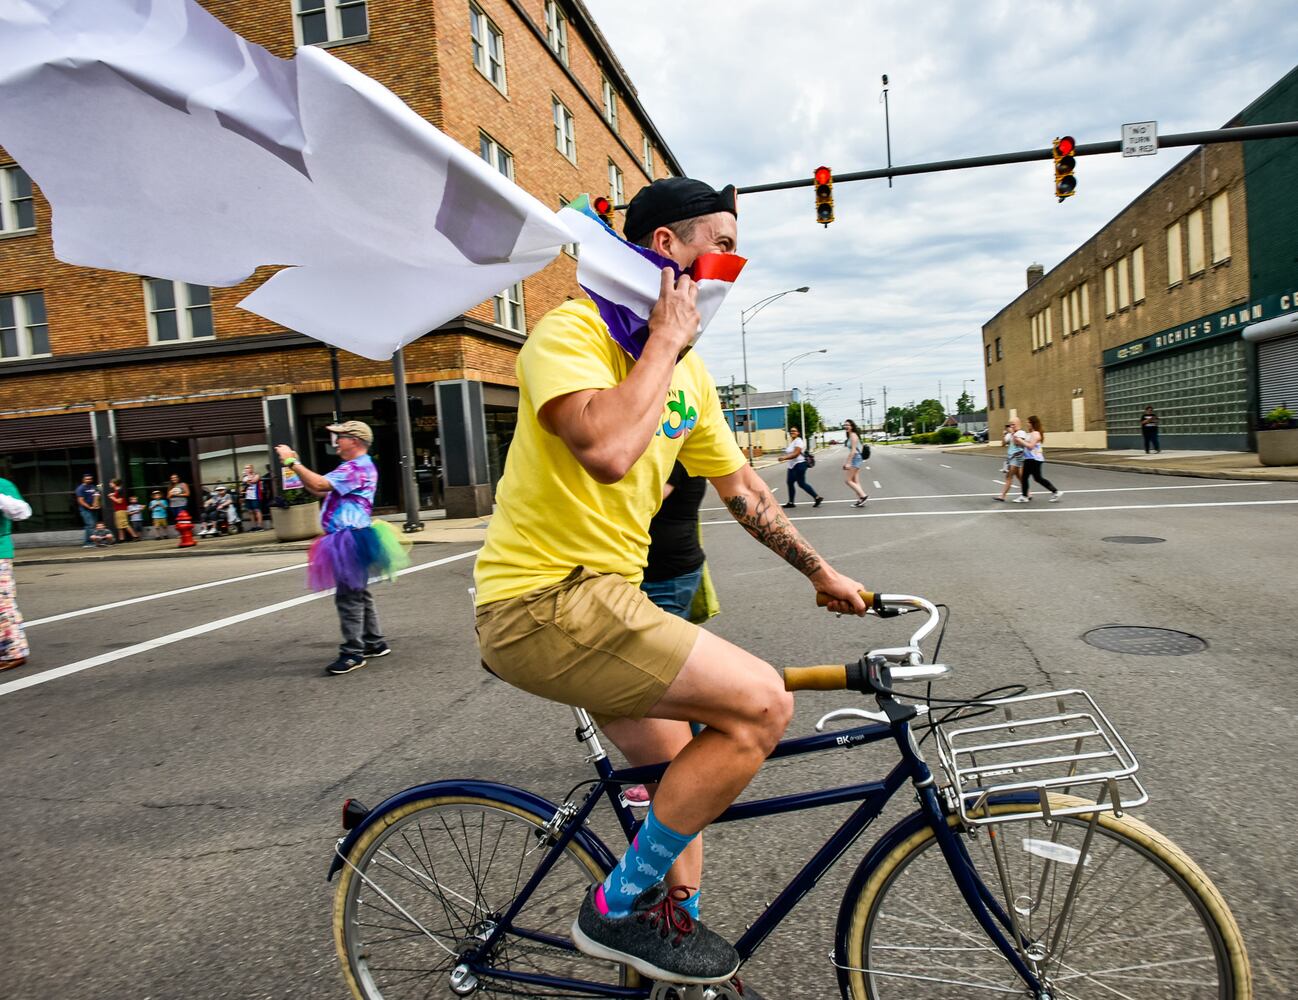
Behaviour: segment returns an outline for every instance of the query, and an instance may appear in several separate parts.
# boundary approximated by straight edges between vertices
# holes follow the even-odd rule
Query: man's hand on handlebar
[[[820,571],[809,578],[818,592],[827,596],[829,600],[826,606],[829,611],[841,614],[851,614],[861,616],[866,613],[868,606],[862,595],[867,590],[862,584],[824,565]]]

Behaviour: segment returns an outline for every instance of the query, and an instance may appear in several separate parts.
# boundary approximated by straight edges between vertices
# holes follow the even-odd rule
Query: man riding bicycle
[[[691,278],[665,268],[644,351],[636,362],[613,340],[592,299],[571,300],[542,316],[518,356],[520,399],[517,429],[497,495],[497,507],[475,567],[478,635],[484,665],[522,690],[588,710],[633,765],[671,760],[635,840],[613,872],[583,900],[572,940],[585,953],[629,964],[648,977],[676,982],[724,982],[738,969],[735,949],[696,920],[699,896],[666,888],[699,885],[702,862],[700,832],[742,792],[786,730],[794,705],[777,672],[763,660],[684,620],[660,610],[638,589],[649,543],[648,528],[676,459],[693,475],[708,477],[735,519],[831,598],[829,610],[863,615],[862,584],[833,570],[794,529],[766,485],[744,460],[723,417],[714,383],[691,344],[698,331],[697,289]],[[734,252],[738,238],[734,188],[718,192],[700,181],[670,177],[643,188],[626,209],[625,236],[687,270],[701,254]],[[690,720],[708,727],[692,738]]]

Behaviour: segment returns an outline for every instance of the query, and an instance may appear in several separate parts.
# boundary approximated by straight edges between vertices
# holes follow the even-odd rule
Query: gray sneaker
[[[692,917],[679,904],[690,896],[689,890],[680,886],[669,889],[660,881],[642,892],[633,903],[630,914],[621,918],[601,915],[593,902],[594,889],[587,893],[571,930],[572,939],[578,950],[588,955],[628,964],[650,979],[678,983],[714,983],[730,980],[739,966],[739,956],[730,944]]]

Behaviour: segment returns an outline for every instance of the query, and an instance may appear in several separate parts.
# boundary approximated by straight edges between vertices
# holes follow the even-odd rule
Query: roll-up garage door
[[[0,421],[0,453],[7,453],[88,446],[93,444],[93,435],[90,412],[81,412],[37,417],[31,417]]]
[[[1277,407],[1283,407],[1298,413],[1298,335],[1258,343],[1259,405],[1263,416]]]
[[[116,411],[114,415],[118,439],[125,441],[262,432],[265,426],[261,398],[250,398],[121,410]]]

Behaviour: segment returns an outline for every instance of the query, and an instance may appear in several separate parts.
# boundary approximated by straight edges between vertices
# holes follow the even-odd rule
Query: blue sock
[[[691,896],[680,904],[681,908],[690,914],[693,919],[699,920],[699,911],[701,890],[694,892]]]
[[[646,889],[663,879],[671,866],[697,834],[683,835],[659,823],[651,805],[644,821],[623,858],[596,892],[594,899],[597,908],[602,914],[617,917],[629,915],[633,901]]]

